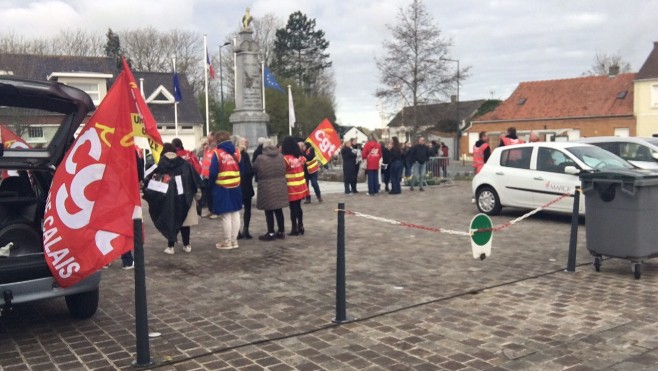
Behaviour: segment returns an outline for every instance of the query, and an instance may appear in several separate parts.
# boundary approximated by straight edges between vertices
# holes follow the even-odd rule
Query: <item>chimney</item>
[[[609,77],[613,77],[619,74],[620,70],[620,69],[619,65],[615,64],[614,64],[609,67]]]
[[[456,95],[451,95],[450,97],[451,103],[455,103],[457,100],[457,99]]]

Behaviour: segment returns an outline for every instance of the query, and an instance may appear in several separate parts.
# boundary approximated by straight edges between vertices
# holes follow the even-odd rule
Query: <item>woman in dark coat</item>
[[[249,227],[251,216],[252,199],[255,195],[253,185],[253,176],[254,174],[251,161],[247,152],[248,142],[246,138],[241,137],[237,137],[236,140],[238,148],[240,149],[241,157],[239,164],[240,172],[240,186],[242,194],[242,199],[244,211],[243,218],[243,228],[242,232],[238,233],[238,239],[251,239],[252,237],[249,233]]]
[[[254,173],[257,177],[257,209],[265,211],[267,227],[267,233],[259,237],[260,240],[269,241],[279,238],[281,239],[285,238],[284,217],[282,209],[288,206],[288,194],[286,178],[286,163],[283,156],[276,147],[266,142],[263,147],[263,151],[253,164]],[[277,226],[277,233],[274,232],[274,218],[276,218]]]
[[[343,147],[341,150],[341,154],[343,162],[343,177],[345,190],[345,194],[358,193],[356,189],[357,177],[357,173],[358,169],[356,163],[357,155],[353,152],[351,142],[350,140],[345,140]]]
[[[401,194],[401,181],[403,169],[403,158],[402,149],[398,139],[396,136],[393,136],[390,145],[390,161],[389,166],[390,170],[391,190],[388,194]]]
[[[194,203],[194,199],[200,199],[200,179],[192,166],[182,158],[176,155],[176,148],[170,143],[164,143],[162,155],[155,170],[144,179],[144,193],[143,197],[149,205],[149,213],[156,227],[168,240],[168,244],[164,251],[168,254],[174,254],[174,247],[179,231],[182,237],[184,252],[191,253],[190,236],[190,226],[198,224],[198,217]]]

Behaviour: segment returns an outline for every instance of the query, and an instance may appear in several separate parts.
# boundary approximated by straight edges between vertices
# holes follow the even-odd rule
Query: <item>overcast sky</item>
[[[537,0],[425,0],[426,7],[444,36],[452,38],[454,45],[450,53],[451,58],[460,60],[461,66],[471,66],[471,76],[461,84],[460,100],[493,98],[506,99],[520,82],[577,77],[590,68],[597,51],[619,54],[630,63],[633,71],[638,70],[658,39],[658,1],[580,0]],[[271,12],[286,21],[291,12],[299,10],[317,21],[316,28],[325,31],[337,84],[336,95],[338,123],[345,125],[356,125],[379,129],[383,124],[380,105],[374,94],[379,82],[379,74],[373,58],[383,55],[382,41],[391,37],[386,25],[395,24],[399,7],[406,7],[409,2],[404,0],[266,0],[256,1],[220,0],[0,0],[0,32],[10,31],[29,38],[48,36],[63,28],[78,28],[105,33],[109,27],[116,31],[139,28],[149,25],[161,30],[177,28],[208,34],[209,46],[219,45],[239,24],[246,7],[250,6],[254,18]]]

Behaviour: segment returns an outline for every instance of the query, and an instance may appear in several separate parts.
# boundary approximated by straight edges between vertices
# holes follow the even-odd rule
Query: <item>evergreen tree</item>
[[[290,15],[286,27],[276,31],[276,38],[274,46],[274,59],[272,69],[282,79],[292,79],[308,94],[314,91],[316,83],[323,70],[330,67],[332,63],[329,59],[329,55],[326,51],[329,45],[322,30],[315,30],[316,23],[315,19],[310,19],[298,10]]]

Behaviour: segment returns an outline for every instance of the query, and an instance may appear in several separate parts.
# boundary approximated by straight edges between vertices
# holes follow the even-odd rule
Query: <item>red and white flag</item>
[[[45,210],[43,240],[46,260],[58,284],[63,287],[71,286],[114,260],[134,247],[133,218],[141,218],[141,206],[134,145],[134,131],[135,115],[145,114],[148,108],[137,101],[142,98],[130,69],[124,59],[123,70],[98,108],[84,127],[56,171],[48,197]]]

